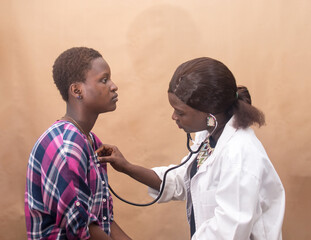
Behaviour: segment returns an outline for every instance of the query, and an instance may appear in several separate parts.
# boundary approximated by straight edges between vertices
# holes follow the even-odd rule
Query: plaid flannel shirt
[[[95,134],[91,133],[95,147],[91,147],[86,138],[72,123],[64,121],[57,121],[40,137],[34,146],[29,158],[25,196],[25,213],[27,233],[28,239],[87,239],[90,237],[88,227],[90,223],[94,222],[101,227],[109,236],[110,232],[110,224],[113,220],[112,198],[109,192],[108,186],[107,167],[105,164],[99,164],[94,152],[95,148],[102,144]]]

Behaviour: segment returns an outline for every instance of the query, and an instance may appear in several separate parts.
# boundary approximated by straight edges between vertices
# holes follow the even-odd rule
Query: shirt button
[[[105,183],[105,181],[102,181],[103,186]]]
[[[77,201],[75,204],[77,205],[75,206],[80,206],[80,202]]]
[[[107,220],[107,217],[105,216],[104,215],[103,220]]]
[[[101,164],[97,163],[97,167],[100,167],[100,165]]]
[[[106,202],[106,200],[107,199],[103,198],[103,202]]]

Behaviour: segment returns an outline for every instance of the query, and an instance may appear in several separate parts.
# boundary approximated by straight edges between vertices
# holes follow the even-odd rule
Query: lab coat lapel
[[[234,116],[228,122],[225,127],[219,139],[218,140],[214,150],[210,157],[201,165],[196,175],[206,171],[207,167],[213,163],[217,157],[221,152],[223,148],[230,139],[234,134],[237,130],[237,129],[233,127]]]

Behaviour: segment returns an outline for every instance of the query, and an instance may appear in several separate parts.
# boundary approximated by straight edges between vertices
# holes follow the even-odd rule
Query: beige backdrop
[[[102,0],[66,0],[42,1],[2,0],[0,11],[0,79],[1,83],[0,92],[0,142],[1,146],[0,159],[0,240],[26,239],[23,207],[26,169],[29,154],[36,140],[45,129],[65,113],[65,105],[52,81],[51,68],[54,60],[65,49],[75,46],[88,46],[99,50],[110,65],[113,79],[119,88],[119,100],[117,111],[100,116],[93,131],[105,142],[118,145],[130,161],[149,167],[177,163],[186,152],[185,134],[179,130],[171,119],[172,110],[167,101],[168,82],[175,69],[180,63],[195,57],[208,56],[221,60],[232,70],[239,84],[244,84],[249,88],[254,104],[266,113],[267,126],[256,130],[285,186],[287,201],[283,233],[285,240],[297,239],[302,240],[311,239],[310,229],[311,201],[311,158],[310,154],[311,116],[310,112],[311,24],[311,0],[219,0],[132,0],[124,1]],[[143,208],[129,206],[115,199],[115,219],[134,240],[153,239],[157,240],[172,239],[184,240],[189,239],[189,231],[186,219],[184,202],[175,202]],[[110,182],[117,192],[131,200],[141,202],[150,200],[143,186],[109,168]]]

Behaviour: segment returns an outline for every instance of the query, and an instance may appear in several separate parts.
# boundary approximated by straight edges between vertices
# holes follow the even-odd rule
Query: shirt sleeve
[[[55,215],[56,220],[55,224],[61,228],[66,229],[66,235],[67,239],[88,239],[90,235],[88,227],[91,222],[99,222],[95,215],[91,214],[90,209],[93,203],[92,193],[89,186],[87,176],[89,164],[88,146],[83,138],[79,133],[69,132],[70,136],[66,136],[62,139],[55,139],[51,144],[55,145],[48,148],[50,149],[54,148],[56,151],[49,151],[48,157],[52,160],[50,165],[45,170],[45,174],[42,174],[43,190],[43,200],[46,210],[50,212],[50,214]],[[63,144],[58,144],[57,141],[63,141]]]
[[[187,162],[185,164],[169,172],[166,176],[165,183],[165,187],[162,195],[158,202],[160,203],[167,202],[173,200],[185,200],[187,196],[187,189],[189,189],[189,181],[185,181],[185,177],[187,173],[188,166],[196,159],[197,155],[189,152],[187,156],[184,157],[181,161],[181,163]],[[202,139],[204,140],[206,135],[206,131],[196,133],[196,138],[191,147],[192,151],[197,151],[201,144]],[[170,168],[177,165],[171,165],[164,167],[156,167],[152,169],[159,177],[163,181],[164,176],[166,171]],[[160,192],[156,190],[148,187],[148,192],[151,197],[156,198]],[[161,188],[162,188],[163,183],[162,181]]]
[[[164,189],[162,195],[159,200],[158,202],[161,203],[167,202],[173,200],[185,200],[186,198],[186,188],[184,182],[184,173],[186,169],[182,167],[175,171],[170,171],[166,176]],[[160,189],[161,188],[162,188],[164,181],[163,183],[163,178],[165,173],[170,167],[174,167],[176,165],[171,165],[167,167],[156,167],[151,169],[159,176],[159,177],[162,181]],[[149,195],[155,199],[159,194],[159,191],[150,187],[148,187],[148,191]]]

